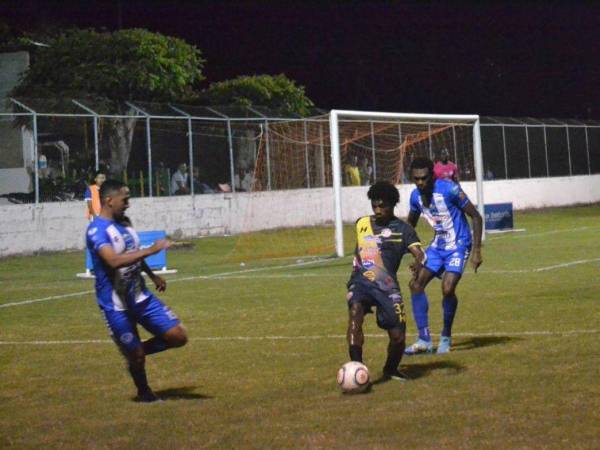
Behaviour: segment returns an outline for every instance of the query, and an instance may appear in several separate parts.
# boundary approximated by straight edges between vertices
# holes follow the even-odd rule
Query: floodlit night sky
[[[306,94],[320,107],[405,112],[450,113],[476,113],[484,115],[575,118],[600,118],[600,3],[556,2],[314,1],[139,1],[114,0],[66,1],[6,0],[0,3],[0,19],[17,29],[24,31],[43,24],[113,29],[138,27],[182,38],[198,47],[207,61],[204,72],[207,79],[202,85],[242,75],[283,73],[306,88]]]

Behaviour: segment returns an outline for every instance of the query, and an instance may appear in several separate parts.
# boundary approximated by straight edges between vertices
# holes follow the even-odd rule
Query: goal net
[[[351,225],[360,214],[370,214],[370,205],[366,198],[367,187],[375,181],[386,180],[398,185],[401,191],[401,202],[397,214],[404,216],[407,210],[408,194],[413,187],[410,183],[408,169],[413,158],[423,156],[436,160],[444,149],[448,151],[450,158],[459,168],[460,181],[474,203],[481,203],[481,185],[476,182],[482,175],[477,154],[480,150],[478,116],[400,114],[334,110],[329,114],[308,119],[271,123],[264,130],[258,146],[251,191],[244,208],[243,229],[249,230],[258,229],[257,225],[273,231],[266,233],[242,234],[238,240],[237,254],[252,253],[263,254],[266,246],[270,257],[292,257],[340,255],[349,253],[353,244],[351,233],[344,239],[343,225]]]

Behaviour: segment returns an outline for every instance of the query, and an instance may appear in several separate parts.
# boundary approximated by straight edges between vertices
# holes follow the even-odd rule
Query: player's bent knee
[[[402,329],[398,328],[393,328],[395,329],[388,330],[388,333],[390,341],[391,342],[397,345],[402,344],[405,340],[405,333]]]
[[[443,284],[442,287],[442,293],[444,297],[448,297],[455,296],[456,285],[454,284]]]
[[[411,291],[411,293],[416,294],[421,292],[424,290],[424,286],[417,280],[416,279],[412,279],[409,283],[409,287]]]
[[[181,325],[177,325],[177,326],[167,331],[163,337],[168,343],[172,347],[180,347],[184,346],[188,342],[188,338],[186,329]]]

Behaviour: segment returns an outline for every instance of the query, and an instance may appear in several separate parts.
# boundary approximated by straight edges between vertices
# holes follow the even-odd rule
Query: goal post
[[[466,128],[472,128],[471,135],[460,147],[464,154],[462,158],[471,158],[466,170],[472,166],[476,189],[477,208],[484,218],[483,179],[483,165],[481,145],[480,122],[478,115],[423,114],[338,110],[331,110],[329,116],[332,176],[334,196],[335,250],[338,257],[344,256],[343,214],[342,195],[342,145],[347,151],[348,145],[361,146],[359,139],[368,135],[368,130],[361,136],[361,124],[369,124],[371,144],[373,155],[372,166],[392,166],[392,180],[395,184],[404,177],[406,168],[403,163],[406,157],[423,156],[433,157],[434,146],[440,148],[453,147],[455,159],[458,159],[457,131],[459,127],[463,135]],[[389,146],[389,153],[394,155],[378,163],[376,156],[376,132],[381,136],[389,135],[388,130],[395,125],[399,126],[395,144]],[[404,124],[408,131],[403,135],[401,129]],[[378,132],[374,131],[374,123],[378,124]],[[377,180],[377,173],[375,173],[373,182]],[[472,155],[467,155],[470,147]],[[344,135],[344,142],[339,138]],[[342,127],[347,129],[342,131]]]

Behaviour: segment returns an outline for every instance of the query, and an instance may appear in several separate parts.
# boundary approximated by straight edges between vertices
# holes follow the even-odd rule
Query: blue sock
[[[442,301],[443,313],[443,321],[444,325],[443,327],[442,336],[449,337],[451,336],[451,331],[458,304],[457,298],[455,295],[450,297],[444,297]]]
[[[431,338],[429,330],[428,315],[428,300],[427,296],[425,292],[420,293],[411,295],[412,306],[414,319],[417,326],[420,339],[430,342]]]

